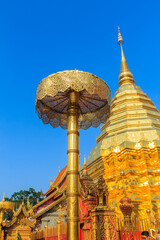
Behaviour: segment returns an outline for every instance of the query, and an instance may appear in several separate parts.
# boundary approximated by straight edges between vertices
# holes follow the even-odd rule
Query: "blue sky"
[[[54,178],[58,172],[58,167],[63,168],[66,164],[67,139],[66,132],[60,128],[54,129],[49,125],[44,125],[35,112],[35,107],[36,89],[41,79],[49,75],[58,71],[69,70],[76,68],[79,70],[90,72],[105,80],[110,87],[113,98],[115,90],[118,88],[118,77],[120,69],[120,48],[117,43],[117,26],[121,26],[121,32],[124,39],[124,51],[130,69],[134,76],[136,82],[148,95],[160,110],[160,78],[159,74],[160,62],[159,58],[160,54],[160,46],[159,42],[160,36],[160,1],[137,0],[131,1],[86,0],[76,1],[71,0],[67,1],[63,0],[37,0],[19,1],[4,0],[0,2],[0,29],[1,33],[0,42],[0,61],[1,93],[0,110],[1,108],[0,127],[0,197],[2,197],[4,191],[8,197],[14,192],[21,190],[26,190],[30,187],[40,190],[42,188],[44,192],[48,189],[50,177]],[[89,152],[96,145],[96,137],[100,132],[100,128],[91,128],[86,131],[80,130],[80,146],[81,156],[80,161],[82,164],[84,153],[88,157]]]

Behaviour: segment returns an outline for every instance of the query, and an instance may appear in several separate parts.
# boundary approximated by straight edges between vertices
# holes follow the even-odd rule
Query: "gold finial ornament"
[[[5,194],[4,192],[2,201],[4,202],[5,200]]]
[[[118,43],[121,47],[121,69],[119,77],[119,86],[121,86],[123,84],[134,84],[135,82],[133,76],[133,75],[130,71],[126,60],[124,54],[122,44],[123,46],[124,41],[121,34],[120,29],[118,26]]]
[[[86,175],[87,173],[87,169],[86,160],[86,156],[84,154],[84,164],[83,171],[83,175]]]
[[[118,25],[118,44],[121,45],[125,42],[124,41],[120,32],[120,27]]]
[[[54,188],[52,180],[52,177],[50,180],[50,188]],[[54,180],[55,182],[55,178],[54,176]]]

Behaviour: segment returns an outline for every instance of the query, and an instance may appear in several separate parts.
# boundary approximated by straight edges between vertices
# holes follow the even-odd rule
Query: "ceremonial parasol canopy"
[[[15,203],[7,201],[5,201],[5,195],[3,195],[3,198],[1,202],[0,200],[0,211],[10,211],[14,209]]]
[[[78,120],[79,128],[86,129],[91,126],[96,127],[98,126],[106,120],[109,114],[109,108],[111,100],[111,95],[110,90],[107,84],[101,79],[94,75],[90,73],[77,70],[69,70],[60,72],[50,75],[42,80],[38,86],[37,90],[36,105],[36,111],[39,117],[45,125],[50,123],[53,128],[60,126],[64,129],[67,129],[68,124],[67,117],[67,112],[69,104],[69,94],[72,90],[79,93],[79,103],[78,101],[79,109],[79,116]]]

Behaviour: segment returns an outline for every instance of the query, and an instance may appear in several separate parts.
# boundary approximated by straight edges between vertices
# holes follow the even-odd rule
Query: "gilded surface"
[[[4,212],[13,210],[15,205],[16,204],[11,202],[5,201],[5,195],[4,193],[2,201],[0,201],[0,234],[1,232],[1,225],[3,221]]]
[[[79,109],[78,104],[79,94],[76,92],[71,92],[70,94],[69,92],[70,101],[68,107],[68,141],[67,162],[67,173],[68,171],[67,178],[67,226],[67,239],[70,240],[78,240],[80,236],[79,230],[80,228],[80,224],[79,197],[80,193],[79,172],[79,142],[78,125]]]
[[[11,221],[10,222],[6,222],[5,225],[7,229],[7,236],[6,240],[10,240],[17,239],[16,236],[18,232],[20,234],[22,239],[26,240],[30,240],[31,229],[32,230],[34,229],[36,224],[36,220],[33,220],[33,219],[30,214],[30,212],[31,208],[32,208],[30,203],[28,199],[27,206],[28,204],[28,208],[30,208],[28,212],[27,213],[26,208],[24,204],[24,200],[22,203],[19,207],[17,211],[14,211],[14,213]]]
[[[80,227],[79,204],[80,187],[79,178],[79,128],[86,129],[91,126],[96,127],[101,123],[105,121],[109,114],[110,96],[110,91],[108,85],[101,79],[92,74],[76,70],[74,71],[66,71],[53,74],[42,80],[37,89],[36,104],[36,111],[40,119],[46,124],[50,123],[52,127],[56,127],[60,126],[65,129],[68,129],[67,172],[67,240],[78,240],[80,236],[79,231]]]
[[[131,199],[134,206],[133,213],[142,218],[147,217],[146,209],[150,209],[153,215],[160,217],[160,134],[160,113],[149,97],[133,82],[133,76],[130,75],[128,66],[124,57],[124,53],[122,51],[122,59],[120,79],[120,86],[116,92],[111,104],[111,110],[109,119],[101,126],[101,132],[97,138],[97,145],[92,149],[87,162],[87,169],[90,176],[95,180],[97,180],[99,176],[103,172],[109,192],[109,204],[114,207],[116,207],[117,214],[121,214],[119,208],[119,202],[122,197],[123,182],[120,173],[123,168],[125,173],[124,180],[127,196]],[[128,78],[127,82],[123,81],[124,71],[128,73]],[[119,35],[119,41],[123,39]]]
[[[94,240],[98,240],[96,239],[102,240],[106,239],[107,240],[117,240],[116,220],[115,212],[112,210],[108,210],[104,208],[105,209],[96,209],[92,211],[92,236]]]
[[[111,95],[110,90],[107,84],[101,79],[94,75],[90,73],[89,73],[76,70],[72,71],[66,71],[60,72],[53,74],[42,80],[38,86],[37,90],[36,105],[36,111],[40,119],[42,119],[43,123],[46,124],[51,123],[52,127],[56,127],[60,126],[66,130],[68,125],[67,118],[67,113],[69,101],[68,92],[73,91],[80,93],[79,102],[78,102],[80,109],[80,115],[78,121],[80,128],[85,129],[89,128],[91,126],[96,127],[100,125],[100,123],[104,122],[108,116],[109,112],[109,107],[111,100]]]
[[[27,226],[31,228],[34,228],[36,223],[36,220],[32,218],[31,214],[30,216],[30,211],[31,210],[27,211],[23,201],[22,202],[22,203],[17,210],[16,212],[15,210],[12,218],[11,221],[6,223],[6,227],[9,229],[16,224],[17,224],[21,226]]]

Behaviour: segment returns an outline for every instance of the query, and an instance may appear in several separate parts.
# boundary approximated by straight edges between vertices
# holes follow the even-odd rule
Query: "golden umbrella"
[[[86,129],[91,126],[96,127],[105,121],[109,115],[109,109],[111,98],[110,90],[107,84],[101,79],[91,73],[75,70],[66,71],[60,72],[50,75],[42,80],[39,84],[37,89],[36,104],[36,112],[45,125],[50,123],[53,128],[60,126],[64,129],[68,129],[68,133],[67,170],[67,240],[78,240],[79,238],[80,221],[79,214],[79,197],[80,193],[79,176],[79,128]]]
[[[0,234],[1,232],[1,225],[3,222],[3,217],[5,212],[13,210],[15,206],[15,203],[7,201],[5,201],[5,195],[4,193],[2,201],[0,201]]]

